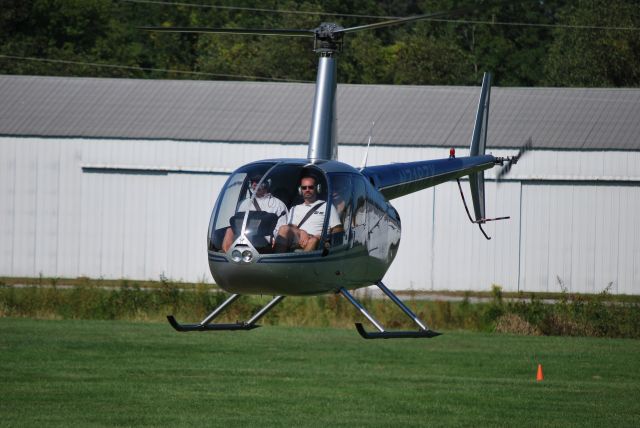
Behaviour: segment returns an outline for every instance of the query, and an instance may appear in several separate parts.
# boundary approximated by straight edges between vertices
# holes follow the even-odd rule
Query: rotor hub
[[[329,56],[342,50],[343,44],[343,27],[334,23],[323,23],[314,30],[315,35],[314,44],[314,51],[322,55]]]

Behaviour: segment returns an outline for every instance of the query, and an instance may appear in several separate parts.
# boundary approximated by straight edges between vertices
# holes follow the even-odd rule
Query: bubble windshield
[[[223,188],[213,212],[209,230],[209,250],[218,252],[229,253],[236,247],[246,247],[261,254],[321,250],[325,242],[339,244],[345,243],[345,233],[341,228],[344,220],[350,210],[344,211],[345,206],[338,201],[340,194],[350,201],[349,179],[340,179],[339,191],[333,195],[329,189],[327,177],[318,168],[285,162],[267,162],[247,165],[232,174]],[[331,232],[339,233],[341,229],[343,233],[335,240],[330,239]],[[342,211],[338,214],[336,206],[341,206]]]

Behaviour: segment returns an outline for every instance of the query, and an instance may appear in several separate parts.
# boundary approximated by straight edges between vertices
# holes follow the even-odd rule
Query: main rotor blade
[[[138,27],[142,30],[156,32],[192,33],[234,34],[261,35],[278,36],[301,37],[314,37],[315,32],[311,30],[285,29],[261,29],[239,28],[220,28],[198,27]]]
[[[439,17],[447,15],[454,15],[458,13],[469,11],[469,7],[464,9],[459,9],[451,11],[443,11],[430,13],[421,15],[417,15],[408,17],[389,20],[376,23],[341,29],[336,30],[335,33],[347,33],[365,30],[381,28],[402,24],[409,22]]]

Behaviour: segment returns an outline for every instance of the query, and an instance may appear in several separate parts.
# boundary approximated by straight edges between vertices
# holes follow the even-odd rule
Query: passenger
[[[239,212],[256,211],[262,211],[275,214],[278,218],[276,225],[271,236],[265,237],[272,246],[274,242],[273,238],[281,226],[286,225],[288,211],[286,205],[279,199],[271,195],[268,180],[263,180],[259,187],[258,185],[263,177],[260,175],[255,175],[250,178],[250,189],[252,194],[255,194],[255,199],[248,198],[242,201],[237,211]],[[227,252],[236,238],[230,226],[225,232],[222,247],[223,252]]]
[[[316,249],[321,236],[325,217],[326,205],[325,201],[318,200],[318,188],[316,178],[311,176],[304,176],[301,180],[299,189],[299,193],[303,196],[304,202],[291,208],[288,218],[288,224],[280,227],[277,234],[274,248],[275,252],[285,252],[296,249],[301,249],[305,251],[311,251]],[[334,229],[341,227],[339,217],[333,205],[330,211],[329,225],[330,232]]]
[[[353,221],[351,213],[351,205],[350,201],[351,195],[351,188],[350,183],[341,182],[336,180],[333,184],[333,187],[331,195],[331,203],[335,208],[340,220],[343,225],[349,226]],[[343,232],[345,228],[340,228],[333,231],[335,233]]]
[[[341,217],[342,217],[346,207],[346,203],[343,197],[339,191],[336,191],[332,192],[332,202],[340,218]]]

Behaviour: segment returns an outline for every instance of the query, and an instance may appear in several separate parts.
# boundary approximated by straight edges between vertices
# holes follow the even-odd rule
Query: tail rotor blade
[[[533,142],[531,137],[529,137],[523,146],[521,146],[517,154],[514,156],[507,159],[506,163],[498,173],[497,172],[496,179],[497,181],[501,181],[510,171],[513,165],[517,163],[523,156],[533,148]]]
[[[530,136],[525,143],[519,150],[517,155],[516,156],[516,162],[513,163],[515,163],[527,152],[531,150],[533,145],[532,139]]]
[[[498,173],[496,179],[499,181],[510,171],[511,167],[512,164],[509,161]]]

